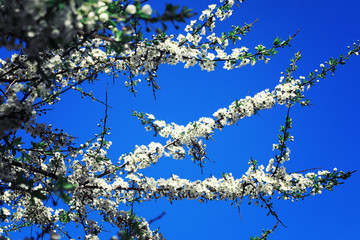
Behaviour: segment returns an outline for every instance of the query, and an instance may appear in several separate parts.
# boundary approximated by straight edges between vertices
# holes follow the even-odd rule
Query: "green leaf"
[[[68,212],[62,211],[61,212],[59,216],[59,220],[63,223],[67,223],[71,221],[69,220],[71,220]]]
[[[62,189],[67,190],[72,190],[76,189],[76,185],[75,184],[67,183],[63,183],[62,188]]]
[[[23,144],[23,142],[21,142],[22,138],[21,137],[17,137],[17,138],[13,140],[13,145],[18,146],[16,145]]]
[[[71,191],[69,190],[73,190],[77,187],[76,185],[69,182],[67,178],[64,177],[57,179],[54,185],[54,191],[58,191],[63,192],[64,190]]]
[[[59,197],[65,202],[68,203],[70,202],[71,198],[68,194],[66,194],[63,192],[61,192]]]
[[[40,192],[42,191],[39,190],[35,190],[37,191],[33,191],[31,194],[31,196],[37,198],[41,200],[46,200],[47,198],[47,196]]]
[[[121,31],[117,32],[116,31],[115,37],[115,41],[121,41],[122,40],[123,32]]]
[[[51,156],[55,156],[55,154],[53,152],[49,151],[43,153],[46,155]]]
[[[273,43],[274,46],[279,45],[280,45],[281,41],[278,36],[277,38],[276,36],[276,38]]]

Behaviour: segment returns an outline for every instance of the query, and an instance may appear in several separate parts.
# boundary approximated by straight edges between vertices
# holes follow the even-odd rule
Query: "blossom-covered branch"
[[[287,144],[294,139],[290,134],[292,123],[289,109],[297,104],[308,106],[310,102],[304,94],[320,78],[325,78],[328,72],[334,73],[337,67],[344,64],[353,55],[359,55],[360,43],[355,43],[346,54],[320,65],[321,70],[310,73],[308,77],[293,77],[301,56],[299,51],[276,86],[232,102],[229,106],[216,110],[211,117],[203,117],[184,125],[157,120],[154,115],[133,111],[133,115],[140,119],[145,129],[167,140],[137,146],[132,152],[121,154],[117,161],[109,158],[108,151],[113,142],[106,140],[109,133],[107,88],[105,101],[97,98],[93,92],[86,91],[83,87],[108,75],[125,84],[131,92],[136,93],[136,87],[144,78],[154,92],[160,88],[156,81],[158,69],[163,64],[173,65],[184,64],[184,69],[197,65],[204,71],[214,71],[220,64],[227,70],[253,65],[259,61],[268,62],[280,49],[289,45],[298,32],[285,39],[275,38],[268,48],[258,43],[253,51],[241,44],[241,39],[255,26],[259,19],[233,27],[229,31],[220,33],[216,31],[217,23],[231,17],[235,3],[243,1],[221,0],[219,4],[211,4],[186,26],[183,32],[175,35],[166,33],[166,24],[182,22],[195,15],[191,9],[166,3],[164,14],[153,11],[152,6],[145,1],[131,0],[118,1],[106,0],[63,1],[55,0],[42,1],[34,0],[2,0],[0,4],[0,46],[14,52],[4,59],[0,59],[0,202],[3,206],[0,210],[0,234],[10,237],[11,233],[34,225],[42,229],[39,238],[49,233],[54,240],[61,235],[70,238],[77,237],[66,229],[68,223],[73,222],[83,230],[84,239],[98,239],[98,235],[106,229],[93,218],[91,212],[96,211],[102,216],[104,221],[119,231],[120,239],[164,239],[159,230],[151,230],[147,221],[135,214],[133,207],[136,203],[164,198],[170,201],[185,199],[196,199],[201,202],[216,200],[229,200],[238,205],[245,199],[256,205],[262,205],[283,225],[272,204],[273,198],[295,201],[313,195],[320,194],[324,189],[331,190],[352,175],[354,171],[329,170],[288,172],[284,165],[290,158],[290,149]],[[214,137],[215,132],[276,105],[286,105],[287,111],[284,124],[273,148],[277,152],[264,166],[252,157],[248,162],[249,166],[244,174],[230,173],[192,181],[173,174],[170,178],[155,179],[144,175],[141,170],[150,167],[164,157],[183,159],[189,156],[202,170],[207,159],[206,141]],[[45,114],[61,100],[63,94],[72,90],[103,104],[105,108],[100,133],[88,141],[78,144],[73,136],[47,123],[40,122],[38,117]],[[266,239],[271,231],[266,231],[260,239]],[[162,29],[156,28],[156,24],[161,24]]]

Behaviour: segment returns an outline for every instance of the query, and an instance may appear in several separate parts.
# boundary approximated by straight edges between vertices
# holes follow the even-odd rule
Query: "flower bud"
[[[127,13],[131,14],[135,14],[136,12],[136,6],[135,6],[131,4],[127,6],[125,10]]]
[[[141,11],[143,14],[148,15],[150,16],[152,13],[152,9],[150,5],[148,4],[146,4],[142,6]]]

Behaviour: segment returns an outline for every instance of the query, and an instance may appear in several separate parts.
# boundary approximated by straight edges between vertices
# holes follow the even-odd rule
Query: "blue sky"
[[[112,79],[105,77],[91,87],[98,99],[105,99],[105,83],[110,82],[109,103],[113,108],[109,110],[109,124],[112,133],[108,138],[114,143],[108,155],[116,161],[121,154],[132,151],[135,145],[147,144],[153,141],[165,142],[159,138],[154,139],[151,133],[146,131],[136,118],[131,116],[131,110],[152,113],[159,119],[180,124],[185,124],[203,117],[209,117],[219,108],[228,106],[231,102],[267,88],[272,89],[278,83],[280,72],[285,71],[293,54],[300,50],[303,56],[296,74],[305,76],[331,57],[336,57],[347,51],[347,46],[360,38],[359,29],[360,23],[359,12],[360,2],[352,0],[283,1],[279,0],[265,1],[248,0],[235,10],[231,18],[217,27],[224,32],[233,25],[239,25],[259,19],[249,34],[240,42],[240,46],[254,47],[260,43],[269,47],[277,36],[284,39],[301,29],[290,48],[280,49],[268,64],[260,63],[231,71],[219,68],[214,72],[204,72],[198,67],[183,70],[183,66],[160,66],[157,82],[162,89],[156,92],[157,100],[153,98],[151,89],[144,83],[138,87],[138,93],[135,98],[125,87],[121,76],[112,86]],[[345,171],[360,169],[360,159],[358,151],[360,129],[359,124],[358,90],[360,86],[360,57],[354,57],[344,66],[340,66],[334,76],[321,81],[306,94],[314,105],[307,108],[294,107],[291,111],[293,126],[291,133],[296,139],[291,145],[291,161],[285,164],[289,172],[318,167],[330,170],[335,167]],[[199,166],[193,164],[190,159],[174,160],[167,158],[161,159],[159,163],[144,172],[148,176],[169,178],[172,173],[193,180],[206,178],[212,174],[220,178],[222,172],[232,172],[234,176],[240,177],[246,171],[248,160],[252,157],[264,165],[273,157],[272,144],[276,143],[278,130],[285,120],[286,108],[279,106],[270,110],[261,111],[259,116],[243,119],[237,125],[215,132],[214,140],[207,143],[208,157],[215,162],[207,162],[202,176]],[[151,220],[166,211],[165,215],[151,225],[152,230],[159,227],[166,238],[171,240],[190,239],[246,239],[261,233],[261,229],[271,228],[277,221],[271,216],[266,216],[267,210],[253,205],[248,206],[246,199],[240,207],[241,214],[227,202],[211,202],[201,204],[195,200],[169,203],[164,199],[135,206],[135,213]],[[342,186],[335,188],[333,192],[325,191],[321,194],[296,203],[280,200],[274,202],[275,208],[287,228],[280,226],[269,239],[354,239],[358,234],[360,208],[358,204],[360,175],[356,173]],[[79,142],[92,138],[97,131],[96,125],[103,116],[104,110],[103,106],[88,99],[81,101],[79,94],[71,93],[64,95],[53,111],[44,118],[55,126],[79,137]],[[189,6],[199,13],[208,5],[218,1],[166,1],[160,0],[148,2],[156,9],[161,10],[164,2]]]

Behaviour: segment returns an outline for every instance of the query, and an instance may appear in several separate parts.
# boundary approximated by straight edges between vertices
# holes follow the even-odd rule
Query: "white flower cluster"
[[[135,172],[139,169],[143,169],[150,166],[156,163],[158,159],[162,157],[164,153],[164,147],[159,143],[152,142],[147,146],[143,145],[141,146],[137,146],[136,144],[134,152],[127,155],[124,155],[119,158],[119,161],[124,161],[125,168],[123,169],[129,172]]]
[[[184,61],[186,67],[193,66],[198,62],[202,69],[210,71],[214,70],[215,62],[220,60],[225,62],[224,67],[228,69],[249,64],[249,60],[245,58],[238,65],[234,65],[240,55],[247,53],[248,48],[233,49],[231,55],[227,55],[223,49],[226,45],[216,46],[215,50],[216,54],[209,52],[210,43],[202,43],[202,50],[192,47],[198,45],[202,37],[195,31],[185,37],[181,34],[177,37],[177,41],[173,40],[174,36],[165,37],[156,44],[152,44],[152,41],[146,40],[137,44],[135,48],[127,47],[120,55],[113,52],[107,54],[103,48],[107,46],[109,42],[96,38],[91,41],[87,41],[77,50],[68,51],[59,49],[50,53],[42,53],[37,55],[38,61],[30,61],[29,56],[14,54],[11,58],[1,62],[0,74],[5,74],[4,78],[8,84],[8,90],[2,105],[0,134],[6,130],[18,130],[22,124],[36,118],[35,100],[40,98],[50,104],[60,100],[60,93],[69,87],[76,89],[76,85],[85,81],[91,81],[96,78],[97,74],[103,72],[117,76],[125,71],[131,71],[134,76],[146,74],[150,71],[154,71],[161,64],[169,64],[174,65]],[[105,11],[105,1],[99,1],[94,5],[82,5],[81,11],[90,15],[93,8],[99,9],[97,13]],[[48,83],[42,81],[35,85],[27,88],[26,79],[42,80],[45,76],[54,82]],[[212,34],[207,38],[212,43],[222,43],[221,39]],[[211,15],[216,5],[211,5],[209,9],[205,11],[207,15]],[[27,98],[18,100],[19,91]],[[204,33],[206,26],[203,26],[201,32]],[[195,25],[197,21],[192,21],[191,26]],[[11,83],[20,79],[20,82]],[[15,118],[13,113],[18,114]],[[41,61],[42,65],[37,64]]]
[[[275,104],[277,98],[279,104],[283,104],[292,99],[295,91],[304,90],[298,87],[299,81],[293,81],[289,83],[277,85],[273,91],[266,90],[259,93],[252,97],[248,97],[234,102],[227,108],[221,108],[213,114],[215,119],[203,117],[197,121],[189,123],[185,126],[179,125],[175,123],[168,124],[162,120],[156,120],[152,114],[147,114],[147,118],[152,122],[152,126],[146,126],[147,131],[152,128],[162,137],[170,139],[165,146],[153,142],[146,146],[136,147],[135,151],[127,155],[123,155],[119,160],[123,160],[126,165],[126,170],[133,172],[156,163],[161,156],[171,156],[175,159],[182,159],[185,155],[184,144],[189,149],[188,153],[200,162],[204,161],[206,153],[205,150],[206,144],[203,143],[202,139],[210,139],[215,129],[221,129],[227,125],[232,125],[242,118],[251,116],[260,110],[272,108]],[[286,151],[284,161],[289,159]]]
[[[287,194],[294,197],[294,193],[298,193],[302,194],[307,192],[308,187],[312,189],[316,181],[315,177],[315,173],[304,175],[296,173],[287,174],[285,168],[281,168],[276,178],[270,173],[264,171],[264,166],[260,165],[257,169],[253,169],[252,165],[240,179],[235,179],[231,174],[227,174],[222,178],[218,179],[214,176],[201,181],[196,181],[192,182],[186,179],[182,179],[175,175],[168,179],[156,179],[142,176],[142,174],[134,175],[128,175],[127,178],[131,179],[131,185],[138,186],[133,190],[138,192],[142,198],[149,199],[165,197],[172,201],[176,199],[197,199],[202,202],[206,200],[231,200],[242,199],[247,196],[250,199],[259,199],[259,195],[266,196],[272,196],[276,192],[280,194]],[[123,186],[115,184],[113,190],[118,190],[123,193],[122,198],[129,196],[127,191],[131,191],[131,187]],[[314,194],[319,192],[312,191]],[[293,200],[298,200],[294,198]]]
[[[6,233],[14,231],[18,222],[32,222],[43,229],[50,224],[54,230],[61,230],[59,223],[65,215],[72,222],[82,225],[86,233],[85,239],[98,239],[98,234],[103,230],[101,224],[91,219],[88,211],[99,211],[106,221],[123,230],[135,217],[121,209],[122,204],[164,197],[171,201],[177,199],[220,200],[241,200],[246,197],[257,200],[277,194],[284,199],[297,200],[309,194],[320,194],[322,190],[336,184],[335,180],[345,173],[324,171],[302,175],[298,173],[287,173],[283,164],[290,159],[290,149],[280,143],[273,145],[274,150],[281,150],[281,155],[270,159],[266,167],[251,160],[247,171],[239,179],[230,174],[224,174],[222,178],[213,177],[202,180],[190,181],[175,175],[167,179],[156,179],[142,175],[140,171],[156,163],[163,157],[182,159],[189,155],[202,167],[206,158],[205,141],[213,137],[214,131],[236,123],[241,119],[252,116],[261,110],[273,108],[276,104],[291,106],[310,83],[301,82],[304,78],[279,83],[272,91],[266,90],[233,102],[228,107],[217,110],[212,117],[203,117],[184,126],[156,119],[152,114],[145,115],[146,128],[167,139],[165,144],[153,142],[147,145],[136,146],[133,152],[121,155],[116,165],[106,155],[112,143],[105,141],[104,134],[77,147],[72,146],[73,137],[46,124],[37,122],[37,116],[46,111],[43,106],[55,104],[65,91],[74,90],[90,95],[82,91],[80,85],[97,79],[99,74],[104,73],[118,78],[120,74],[130,74],[124,85],[132,87],[141,81],[136,76],[154,74],[161,63],[173,65],[184,63],[185,68],[199,64],[202,70],[213,71],[216,63],[222,61],[227,70],[254,63],[259,60],[267,61],[264,45],[257,45],[255,54],[251,54],[246,46],[229,49],[230,34],[218,36],[213,32],[217,20],[222,21],[232,15],[233,0],[222,1],[225,5],[219,7],[215,4],[209,5],[198,18],[185,27],[185,33],[177,35],[157,35],[150,39],[134,40],[135,32],[124,27],[121,31],[115,25],[139,13],[150,16],[154,10],[147,3],[139,8],[131,4],[123,6],[126,16],[115,18],[109,13],[111,0],[59,1],[21,0],[5,0],[0,2],[0,33],[8,32],[27,41],[28,47],[13,38],[0,37],[0,45],[12,50],[22,49],[21,55],[16,53],[9,58],[0,61],[0,141],[1,148],[0,175],[3,192],[0,196],[0,203],[4,203],[1,213],[6,217],[6,223],[13,222],[0,230]],[[149,225],[144,219],[137,218],[140,232],[136,237],[140,239],[164,239],[160,233],[150,230]],[[55,193],[68,202],[69,209],[53,209],[40,199]],[[113,33],[122,33],[131,40],[122,42],[118,34],[107,38],[95,31],[109,30]],[[21,137],[16,137],[17,133],[29,134],[33,141],[29,149]],[[116,20],[116,24],[106,29],[105,21]],[[236,30],[231,36],[241,33]],[[122,49],[111,48],[120,45]],[[72,44],[75,35],[77,42]]]
[[[222,20],[231,15],[231,10],[226,11],[219,8],[214,3],[200,15],[199,20],[203,23],[200,28],[197,25],[197,20],[193,20],[185,28],[186,36],[180,33],[175,40],[175,35],[166,36],[161,39],[156,39],[156,44],[151,40],[146,40],[132,49],[130,47],[120,58],[126,63],[118,63],[120,65],[129,67],[135,75],[140,74],[145,74],[159,65],[164,63],[174,65],[180,63],[185,63],[185,69],[198,63],[202,70],[213,71],[216,62],[223,61],[225,70],[243,66],[252,62],[246,57],[239,61],[239,56],[246,56],[249,49],[245,47],[233,49],[231,54],[227,54],[224,50],[228,47],[228,39],[224,37],[216,37],[214,32],[204,38],[208,41],[202,41],[208,27],[211,32],[215,26],[215,22],[217,18]],[[231,0],[228,7],[232,7],[233,4]],[[258,58],[268,61],[268,58]],[[206,22],[211,22],[210,26]],[[256,63],[253,60],[252,64]]]
[[[77,32],[82,31],[88,32],[92,30],[98,22],[100,29],[103,22],[107,21],[109,17],[107,9],[112,0],[80,1],[71,0],[60,4],[50,5],[51,1],[31,0],[6,0],[1,2],[0,27],[1,32],[7,32],[22,39],[28,41],[28,56],[35,56],[38,52],[49,44],[49,41],[59,41],[65,44],[69,43]],[[15,38],[7,39],[2,37],[0,41],[0,46],[4,46],[9,50],[17,50],[24,47],[22,42],[18,42]]]
[[[280,105],[285,104],[290,100],[296,97],[297,92],[300,91],[304,91],[304,87],[302,85],[300,88],[301,80],[297,79],[298,80],[293,80],[290,82],[282,84],[280,84],[275,88],[276,92],[277,100]]]
[[[260,110],[269,109],[275,106],[276,100],[280,104],[284,104],[295,96],[296,91],[304,91],[304,87],[299,87],[299,81],[292,81],[285,84],[281,83],[274,88],[276,89],[271,92],[267,89],[256,94],[252,97],[248,96],[246,98],[234,101],[228,108],[222,108],[216,111],[213,115],[215,119],[202,117],[197,121],[184,126],[178,125],[174,123],[168,124],[162,120],[154,120],[152,113],[150,118],[158,130],[159,135],[165,138],[171,138],[181,144],[193,145],[193,139],[202,138],[209,138],[213,133],[214,129],[221,129],[227,125],[232,125],[236,123],[241,119],[245,117],[249,117],[255,114]]]
[[[15,202],[17,204],[11,205],[11,210],[7,209],[7,213],[12,217],[12,222],[6,221],[10,224],[6,226],[2,229],[6,232],[11,231],[12,227],[16,229],[16,224],[21,221],[25,219],[27,221],[32,222],[38,226],[43,230],[45,230],[45,226],[52,223],[57,222],[59,217],[59,209],[55,211],[50,207],[45,206],[43,201],[39,199],[35,198],[31,198],[30,196],[23,196],[21,200],[22,201],[18,201],[18,196],[10,191],[6,191],[0,198],[1,201],[7,204]]]

